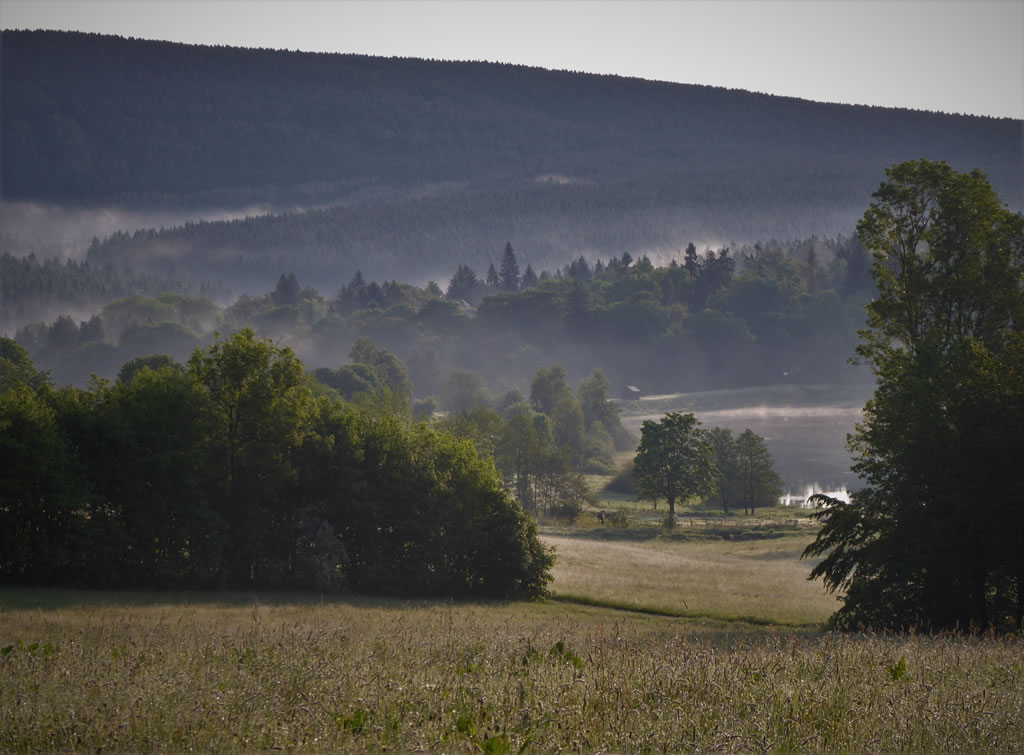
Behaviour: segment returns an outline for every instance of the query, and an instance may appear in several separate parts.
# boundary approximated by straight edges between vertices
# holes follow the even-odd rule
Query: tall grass
[[[652,618],[634,620],[552,604],[472,606],[433,604],[310,602],[267,605],[175,603],[115,607],[106,603],[39,610],[5,607],[0,616],[0,750],[244,750],[273,748],[357,751],[388,749],[440,751],[653,750],[1020,750],[1024,745],[1024,651],[1019,639],[803,636],[786,633],[703,635],[700,624]]]

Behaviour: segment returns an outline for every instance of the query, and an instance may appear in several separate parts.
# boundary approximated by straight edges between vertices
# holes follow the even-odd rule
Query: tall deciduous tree
[[[203,492],[199,473],[203,460],[203,440],[210,428],[198,388],[179,365],[173,364],[138,368],[129,380],[120,380],[102,393],[102,404],[98,407],[103,433],[103,454],[110,457],[106,474],[98,474],[101,463],[91,463],[95,493],[103,499],[105,511],[116,514],[115,521],[107,524],[108,533],[97,539],[113,546],[115,532],[120,530],[119,555],[105,554],[116,568],[123,583],[134,586],[181,586],[187,584],[209,584],[218,570],[223,521],[210,507]]]
[[[68,439],[58,426],[54,411],[40,395],[22,381],[6,387],[0,382],[0,580],[10,583],[45,583],[67,578],[75,547],[80,545],[86,524],[80,513],[86,501],[86,492],[81,485],[81,470]]]
[[[442,397],[442,405],[448,411],[454,413],[468,412],[479,405],[488,406],[491,401],[491,395],[483,378],[478,372],[464,369],[459,369],[452,372],[448,379]]]
[[[392,352],[377,347],[369,338],[359,338],[353,346],[349,354],[354,363],[367,365],[372,367],[377,377],[390,393],[392,408],[402,414],[408,411],[413,389],[407,367]]]
[[[714,493],[716,470],[714,452],[700,423],[694,415],[670,412],[659,421],[648,420],[643,423],[640,445],[635,458],[634,476],[638,491],[646,498],[653,500],[665,498],[669,506],[669,526],[673,526],[675,519],[675,504],[677,500],[684,502],[694,496],[708,496]]]
[[[619,406],[609,399],[610,384],[603,370],[595,368],[588,377],[581,381],[578,391],[579,399],[583,415],[586,432],[603,431],[611,440],[616,451],[630,450],[636,447],[636,438],[622,425]]]
[[[571,398],[572,394],[566,382],[566,371],[560,364],[554,364],[537,370],[531,384],[530,400],[536,410],[550,416],[553,412],[556,405],[563,399]]]
[[[856,352],[877,376],[877,389],[849,443],[864,486],[847,505],[821,497],[823,527],[804,555],[825,557],[810,574],[822,578],[827,589],[844,592],[844,605],[832,619],[839,626],[1020,629],[1024,619],[1024,450],[1019,435],[1024,417],[1024,294],[1024,220],[1002,204],[982,173],[957,173],[946,164],[922,160],[892,166],[857,228],[861,241],[873,254],[878,296],[867,306],[867,326]]]
[[[738,478],[738,464],[736,444],[736,440],[728,428],[715,427],[708,430],[708,441],[714,451],[717,471],[715,495],[722,507],[723,513],[728,514],[730,505],[735,505],[740,500],[741,494]]]
[[[292,475],[291,450],[299,444],[307,428],[311,408],[309,390],[305,387],[303,366],[290,348],[282,348],[268,340],[257,339],[252,330],[243,329],[228,339],[219,339],[205,351],[197,349],[188,363],[190,373],[209,403],[211,475],[218,485],[217,508],[227,523],[231,547],[231,578],[237,585],[257,580],[270,538],[288,525],[291,515],[279,494],[281,487]]]
[[[736,438],[735,470],[738,483],[739,501],[752,516],[755,507],[776,505],[781,494],[781,479],[773,468],[774,460],[763,438],[748,428]]]

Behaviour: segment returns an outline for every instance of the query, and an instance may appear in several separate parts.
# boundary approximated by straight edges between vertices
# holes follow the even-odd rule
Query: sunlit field
[[[798,557],[813,537],[806,531],[778,531],[734,528],[721,533],[738,539],[671,539],[660,536],[657,530],[612,530],[595,533],[615,540],[545,535],[543,540],[557,549],[553,588],[557,596],[682,616],[709,617],[725,620],[741,619],[758,623],[792,626],[820,626],[838,606],[835,597],[827,594],[819,581],[809,582],[806,577],[812,565]],[[703,537],[706,528],[700,527],[692,534]],[[691,534],[681,527],[680,538]]]
[[[234,596],[62,593],[4,590],[0,591],[0,750],[210,750],[299,749],[343,751],[400,750],[512,752],[528,751],[839,750],[851,751],[1018,750],[1024,745],[1024,649],[1019,640],[813,635],[774,630],[724,629],[721,624],[646,616],[557,603],[474,605]]]

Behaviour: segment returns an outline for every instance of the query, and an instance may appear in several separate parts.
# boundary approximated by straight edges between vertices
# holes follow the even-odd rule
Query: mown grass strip
[[[654,616],[685,619],[702,619],[733,623],[740,623],[763,627],[776,627],[789,630],[823,630],[823,626],[816,623],[782,622],[755,616],[745,615],[737,616],[721,615],[708,612],[690,611],[682,611],[656,606],[637,604],[623,601],[605,600],[583,595],[557,593],[550,596],[551,601],[596,607]]]

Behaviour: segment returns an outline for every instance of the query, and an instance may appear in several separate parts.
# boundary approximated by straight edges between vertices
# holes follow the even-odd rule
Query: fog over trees
[[[740,91],[501,65],[199,46],[67,32],[3,31],[0,43],[0,219],[0,582],[57,585],[349,589],[390,594],[512,598],[544,595],[553,560],[538,538],[537,516],[573,522],[594,503],[594,475],[670,508],[698,501],[727,515],[772,504],[782,486],[765,438],[750,430],[703,427],[690,412],[623,424],[622,396],[773,387],[875,387],[849,445],[861,483],[849,503],[822,497],[812,573],[843,598],[835,628],[1019,630],[1024,620],[1024,529],[1020,512],[1024,289],[1024,175],[1020,121],[810,102]]]
[[[469,265],[458,265],[447,282],[419,287],[399,282],[367,280],[359,271],[333,295],[306,285],[292,273],[279,274],[273,291],[257,296],[241,296],[229,306],[219,306],[197,292],[130,296],[110,301],[93,314],[61,314],[52,320],[25,324],[11,333],[58,382],[84,385],[92,373],[112,379],[125,361],[160,352],[184,361],[195,346],[209,345],[214,333],[249,326],[292,347],[313,368],[341,371],[361,338],[393,353],[407,366],[410,386],[402,391],[420,398],[433,396],[450,408],[451,374],[458,369],[475,373],[495,396],[514,387],[527,393],[535,371],[552,363],[561,364],[574,384],[599,367],[617,395],[624,384],[641,384],[647,393],[794,382],[855,382],[864,376],[846,363],[863,319],[863,305],[873,294],[866,253],[855,239],[809,239],[785,246],[768,242],[738,249],[704,250],[657,267],[645,255],[634,261],[629,254],[591,262],[581,256],[552,271],[543,268],[530,286],[519,279],[516,292],[488,285]],[[83,302],[106,285],[114,291],[123,279],[110,269],[75,264],[53,265],[7,257],[0,260],[12,274],[4,281],[8,311],[24,317],[60,306],[50,299],[37,304],[38,290],[80,291]],[[507,271],[519,266],[515,250],[506,243],[502,266]]]
[[[883,169],[894,162],[922,157],[946,160],[957,169],[981,168],[1012,207],[1024,207],[1019,121],[825,104],[739,91],[500,65],[184,45],[78,33],[4,31],[2,47],[3,106],[1,136],[6,230],[31,236],[50,206],[133,212],[121,231],[79,229],[90,263],[226,284],[239,294],[265,291],[284,270],[333,291],[361,270],[365,277],[423,284],[468,263],[482,278],[510,240],[521,269],[552,269],[583,252],[588,258],[646,254],[662,264],[690,241],[703,248],[850,233]],[[167,207],[186,218],[191,207],[196,223],[167,222]],[[138,220],[147,207],[162,211],[149,227]]]

